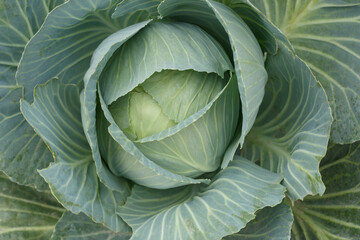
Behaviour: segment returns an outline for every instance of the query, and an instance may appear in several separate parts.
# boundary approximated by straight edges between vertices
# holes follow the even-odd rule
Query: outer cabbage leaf
[[[159,14],[162,18],[171,19],[178,22],[184,22],[200,26],[204,30],[216,39],[225,50],[229,56],[229,57],[233,55],[229,39],[226,32],[212,10],[208,6],[206,2],[202,0],[195,0],[197,1],[189,0],[176,1],[174,0],[164,0],[158,7]]]
[[[322,85],[327,93],[333,114],[334,122],[332,126],[331,141],[338,143],[351,143],[360,140],[360,90],[359,86],[360,82],[360,36],[359,32],[360,26],[360,5],[359,1],[324,0],[315,1],[307,0],[285,1],[273,0],[275,1],[252,0],[267,16],[274,23],[281,29],[288,38],[294,47],[298,56],[306,62]]]
[[[292,212],[291,207],[284,203],[284,202],[274,207],[267,207],[258,211],[254,220],[250,221],[240,232],[229,236],[224,238],[224,240],[268,240],[272,239],[281,240],[290,240],[291,229],[293,222],[293,216]]]
[[[57,5],[63,3],[63,0],[34,0],[30,1],[26,0],[1,0],[0,3],[0,101],[0,169],[4,171],[10,176],[11,180],[20,184],[35,186],[38,190],[44,190],[48,188],[47,185],[35,170],[45,167],[50,163],[51,155],[45,145],[25,120],[21,114],[19,105],[19,101],[23,96],[23,88],[15,80],[15,73],[23,51],[25,46],[30,39],[37,31],[40,27],[48,13]]]
[[[267,52],[271,54],[275,54],[278,49],[278,41],[280,41],[287,45],[290,49],[292,47],[287,39],[279,29],[270,21],[265,17],[263,13],[256,8],[250,1],[244,0],[217,0],[227,5],[243,19],[251,30],[255,36],[258,41],[264,52]]]
[[[238,84],[242,107],[242,115],[243,117],[241,129],[242,127],[240,138],[238,143],[242,146],[244,142],[245,137],[250,130],[255,120],[259,108],[264,95],[264,90],[267,79],[267,73],[264,67],[264,61],[263,54],[255,37],[244,21],[239,16],[235,14],[228,8],[222,4],[209,0],[207,2],[209,6],[213,11],[227,33],[233,50],[234,58],[235,72],[238,79]]]
[[[220,171],[212,180],[211,185],[192,185],[179,188],[164,190],[155,190],[136,185],[134,187],[131,195],[124,206],[120,208],[119,213],[123,218],[134,230],[131,240],[144,239],[154,239],[158,240],[169,239],[177,240],[178,239],[220,239],[226,235],[239,231],[248,222],[255,217],[254,212],[266,206],[274,206],[282,201],[284,188],[279,183],[281,180],[281,176],[270,172],[257,166],[251,162],[240,157],[236,157],[226,169]]]
[[[331,239],[358,239],[360,235],[360,185],[359,181],[360,177],[360,142],[349,145],[334,145],[330,146],[326,156],[322,161],[320,170],[326,187],[325,195],[319,196],[310,196],[305,198],[304,201],[296,201],[293,209],[295,223],[292,229],[292,239],[296,240]]]
[[[21,56],[26,44],[38,30],[49,12],[56,6],[63,3],[64,0],[0,0],[0,32],[2,33],[0,36],[0,85],[15,85],[15,73]]]
[[[100,75],[107,62],[115,51],[125,42],[150,22],[146,21],[125,28],[111,35],[102,42],[94,52],[91,64],[84,78],[85,86],[81,100],[81,106],[83,127],[88,141],[92,150],[98,175],[102,182],[112,189],[119,189],[117,178],[113,175],[107,167],[102,161],[97,140],[96,125],[96,116],[97,82]]]
[[[100,1],[92,0],[70,0],[50,13],[40,31],[34,36],[26,47],[18,69],[17,78],[17,82],[24,85],[25,89],[25,93],[24,98],[29,101],[32,99],[33,90],[36,85],[44,83],[54,77],[58,77],[66,83],[73,83],[78,85],[82,85],[83,76],[88,68],[93,52],[103,39],[120,29],[148,18],[148,14],[143,12],[132,13],[115,20],[111,18],[111,14],[120,0],[104,0]]]
[[[330,108],[324,91],[315,79],[308,67],[297,57],[283,45],[279,44],[280,48],[276,55],[267,57],[266,67],[269,73],[269,82],[267,86],[265,97],[255,124],[246,141],[242,154],[255,162],[259,161],[260,165],[272,171],[284,174],[283,184],[287,187],[289,197],[293,200],[300,199],[309,194],[322,194],[325,189],[319,170],[319,162],[326,152],[329,137],[330,127],[332,121]]]
[[[35,186],[37,189],[42,190],[48,189],[48,186],[37,172],[37,170],[48,166],[52,157],[50,152],[39,136],[38,137],[30,125],[26,121],[20,111],[20,106],[19,101],[23,95],[23,88],[16,85],[5,85],[0,87],[0,169],[6,173],[10,178],[13,181],[19,184]]]
[[[131,234],[116,233],[107,228],[100,224],[92,222],[92,219],[81,213],[77,215],[73,214],[70,212],[65,212],[56,225],[50,240],[74,240],[72,239],[81,240],[97,240],[101,239],[112,240],[127,240],[130,238]]]
[[[103,223],[116,232],[120,231],[125,232],[129,231],[128,227],[116,213],[116,209],[125,202],[126,198],[129,193],[129,186],[123,179],[117,178],[118,184],[117,191],[108,189],[98,178],[90,147],[89,146],[84,133],[81,121],[79,89],[74,85],[68,84],[62,84],[58,79],[54,79],[43,85],[36,88],[34,103],[31,105],[25,101],[21,101],[21,110],[28,122],[33,126],[36,131],[48,145],[54,155],[55,163],[51,164],[48,168],[41,170],[40,173],[48,183],[53,194],[65,207],[75,213],[83,212],[92,217],[93,221]]]
[[[50,192],[39,192],[32,188],[18,185],[10,181],[4,174],[0,172],[0,188],[2,192],[0,194],[0,217],[1,221],[0,232],[0,237],[2,240],[25,239],[32,239],[47,240],[51,235],[56,223],[61,216],[61,214],[65,211],[53,197]]]
[[[112,18],[116,18],[119,17],[135,12],[142,10],[143,10],[147,11],[150,15],[154,17],[158,15],[158,13],[157,8],[161,1],[162,0],[122,0],[117,6],[113,14],[112,13]]]

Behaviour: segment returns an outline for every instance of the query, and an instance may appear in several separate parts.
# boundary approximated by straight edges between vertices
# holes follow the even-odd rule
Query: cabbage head
[[[102,239],[161,240],[320,239],[357,239],[360,235],[360,144],[360,2],[355,0],[103,0],[0,0],[0,239]]]

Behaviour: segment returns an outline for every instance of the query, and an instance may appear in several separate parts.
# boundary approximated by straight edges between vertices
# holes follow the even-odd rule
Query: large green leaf
[[[360,36],[359,32],[360,26],[360,1],[322,0],[315,1],[309,0],[283,1],[281,0],[267,1],[261,0],[253,0],[254,4],[258,6],[285,34],[293,45],[298,55],[307,63],[323,86],[328,96],[333,112],[334,122],[332,126],[332,131],[331,140],[338,143],[349,143],[360,140],[360,90],[359,86],[360,82]]]
[[[157,16],[158,14],[157,8],[161,1],[162,0],[124,0],[119,3],[114,12],[112,15],[112,18],[115,18],[123,16],[137,11],[144,10],[148,12],[152,16]]]
[[[107,228],[100,224],[93,222],[90,218],[83,214],[76,215],[69,212],[65,212],[56,225],[53,233],[50,240],[100,240],[104,239],[109,240],[127,240],[130,238],[131,234],[116,233]]]
[[[52,157],[50,152],[23,117],[20,112],[19,101],[23,96],[23,89],[21,85],[17,85],[15,78],[15,73],[23,51],[25,46],[29,40],[37,31],[40,27],[48,13],[58,4],[63,3],[63,0],[1,0],[0,3],[0,101],[0,169],[6,172],[7,175],[11,177],[12,181],[22,184],[34,186],[38,189],[43,190],[48,189],[47,185],[36,171],[47,166],[48,166]]]
[[[50,152],[47,148],[43,141],[39,138],[31,127],[26,121],[20,111],[20,106],[19,101],[23,94],[23,88],[16,85],[4,85],[0,87],[0,169],[10,176],[11,180],[17,183],[34,186],[40,190],[48,189],[48,186],[37,172],[37,170],[48,166],[51,161],[52,157]]]
[[[278,48],[278,41],[281,41],[291,48],[289,41],[287,39],[274,24],[267,19],[251,2],[243,0],[219,0],[217,1],[222,2],[231,8],[235,12],[244,20],[255,36],[263,50],[269,53],[275,54]]]
[[[236,75],[238,79],[238,85],[242,107],[242,117],[241,134],[237,144],[243,145],[245,137],[248,133],[253,125],[263,98],[265,86],[267,79],[267,73],[264,66],[264,57],[259,45],[255,37],[245,22],[229,8],[222,4],[209,0],[205,1],[213,11],[227,33],[233,50],[233,55]]]
[[[17,240],[28,239],[49,240],[56,223],[61,216],[61,214],[65,211],[53,197],[50,192],[38,192],[32,188],[18,185],[10,181],[4,174],[0,172],[0,239],[5,240],[10,240],[17,239]]]
[[[49,184],[54,196],[68,209],[75,213],[83,212],[92,217],[94,221],[103,223],[113,230],[125,232],[129,230],[127,226],[116,213],[116,209],[123,204],[129,192],[129,187],[125,181],[118,177],[118,191],[112,191],[99,181],[93,159],[91,150],[84,134],[81,119],[79,89],[74,85],[69,84],[65,85],[56,78],[41,86],[36,88],[34,103],[31,105],[25,101],[21,101],[21,110],[28,122],[33,126],[36,131],[48,145],[53,152],[56,162],[49,167],[40,171],[40,173]]]
[[[307,66],[281,43],[278,53],[273,56],[269,55],[266,64],[269,75],[269,82],[266,88],[266,94],[255,124],[246,141],[242,154],[255,161],[259,161],[260,165],[272,171],[281,173],[285,176],[283,184],[287,187],[289,197],[293,200],[300,199],[309,194],[322,194],[325,189],[319,170],[319,162],[326,152],[332,118],[325,92],[317,82]]]
[[[250,222],[238,233],[229,236],[224,238],[224,240],[282,240],[289,240],[290,238],[291,229],[293,222],[293,215],[290,206],[286,205],[284,202],[274,207],[267,207],[258,211],[256,215],[255,219]]]
[[[114,55],[107,64],[106,68],[100,78],[100,84],[103,96],[106,104],[110,104],[119,98],[132,90],[138,85],[143,82],[156,72],[159,72],[165,69],[178,70],[194,70],[199,72],[216,73],[223,78],[225,72],[233,69],[231,62],[222,47],[210,36],[197,26],[185,23],[169,22],[164,22],[151,23],[125,43]]]
[[[321,196],[311,196],[307,197],[302,201],[296,201],[293,210],[295,219],[295,223],[292,229],[292,239],[297,240],[314,240],[318,239],[324,240],[333,239],[352,240],[359,239],[360,233],[360,141],[351,145],[334,145],[330,146],[326,157],[322,160],[320,169],[326,188],[325,194]]]
[[[0,0],[0,32],[2,33],[0,36],[0,85],[15,85],[15,73],[24,48],[27,43],[39,29],[44,20],[47,15],[55,6],[64,2],[64,0]]]
[[[200,26],[203,29],[217,40],[223,47],[230,57],[232,56],[232,51],[229,40],[227,34],[222,26],[216,17],[214,13],[208,6],[205,1],[199,0],[194,1],[192,0],[184,0],[180,1],[174,0],[163,0],[158,7],[159,14],[162,18],[171,19],[178,22],[184,22]]]
[[[88,141],[92,150],[98,175],[103,183],[112,189],[118,189],[118,185],[117,178],[113,176],[107,166],[103,164],[99,149],[96,130],[96,115],[97,83],[102,71],[114,52],[125,42],[148,24],[150,21],[145,21],[125,28],[111,35],[104,40],[93,53],[91,64],[84,78],[85,89],[81,98],[81,106],[83,126]]]
[[[154,239],[158,240],[167,239],[177,240],[178,239],[220,239],[226,235],[239,231],[248,222],[255,217],[254,212],[266,206],[272,206],[277,204],[282,201],[284,188],[279,184],[281,177],[259,167],[247,160],[237,156],[226,169],[220,171],[214,178],[210,185],[194,185],[172,189],[164,190],[155,190],[136,185],[134,187],[131,195],[124,206],[120,208],[119,212],[122,217],[134,230],[132,240],[143,239]]]
[[[148,17],[148,13],[139,12],[124,16],[122,18],[112,19],[111,15],[120,0],[104,0],[100,1],[92,0],[70,0],[50,13],[40,31],[34,36],[26,47],[18,69],[17,78],[18,83],[24,85],[25,89],[25,99],[28,100],[32,99],[33,89],[38,83],[44,83],[48,80],[57,76],[68,83],[82,84],[83,77],[90,63],[90,60],[93,52],[103,39],[122,28],[142,20]]]

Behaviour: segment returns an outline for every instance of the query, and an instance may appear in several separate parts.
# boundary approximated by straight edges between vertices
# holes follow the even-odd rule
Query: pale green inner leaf
[[[201,73],[190,70],[183,71],[166,70],[154,74],[142,84],[131,92],[115,101],[109,108],[116,122],[122,130],[131,139],[142,139],[161,132],[171,127],[184,120],[206,106],[222,89],[225,85],[225,81],[216,74]]]
[[[165,70],[161,72],[153,75],[142,84],[143,88],[157,101],[169,118],[178,123],[184,120],[204,107],[225,87],[226,81],[216,74],[214,73],[197,72],[192,70],[180,71]]]
[[[164,113],[162,109],[152,96],[143,91],[140,86],[130,93],[129,108],[129,116],[132,128],[138,140],[147,137],[165,130],[177,124],[167,116]],[[126,114],[126,112],[122,114]]]
[[[102,124],[97,125],[99,138],[100,151],[102,151],[102,155],[111,167],[111,171],[116,175],[125,177],[139,184],[153,188],[164,189],[191,184],[202,183],[206,183],[210,180],[204,179],[194,179],[173,173],[161,167],[146,157],[137,147],[124,133],[115,122],[103,99],[99,89],[99,96],[101,107],[100,114],[97,112],[97,123],[99,122]]]
[[[238,124],[240,99],[238,94],[236,77],[233,75],[228,83],[208,105],[175,126],[167,130],[141,140],[134,142],[137,146],[146,156],[165,168],[182,175],[194,177],[197,177],[206,172],[210,172],[216,170],[219,166],[225,151],[234,134],[236,128]]]

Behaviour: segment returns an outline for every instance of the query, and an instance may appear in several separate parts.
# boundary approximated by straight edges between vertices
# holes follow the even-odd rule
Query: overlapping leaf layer
[[[360,5],[358,0],[301,0],[291,1],[273,0],[121,0],[0,0],[0,239],[185,239],[189,240],[212,239],[356,239],[360,235],[359,202],[360,79],[359,75]],[[174,123],[154,134],[143,135],[126,130],[134,118],[140,126],[145,118],[141,114],[134,117],[128,107],[116,109],[116,103],[140,86]],[[193,90],[188,92],[190,77],[183,77],[191,71],[204,77]],[[213,85],[202,86],[213,80],[219,80],[221,88],[214,91]],[[179,160],[196,167],[196,171],[187,169]],[[168,80],[174,72],[181,72],[178,77]],[[177,80],[181,89],[170,88]]]

